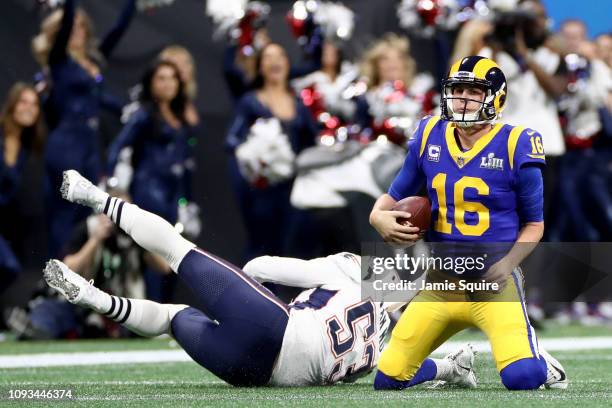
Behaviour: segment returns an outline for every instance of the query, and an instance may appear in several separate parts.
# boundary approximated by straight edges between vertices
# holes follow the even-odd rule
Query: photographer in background
[[[568,149],[575,146],[585,148],[596,144],[596,149],[606,142],[603,139],[612,137],[612,129],[606,129],[606,122],[610,121],[610,112],[612,96],[612,67],[605,61],[610,58],[605,49],[605,44],[599,44],[606,34],[600,35],[595,42],[589,41],[587,34],[587,27],[581,20],[571,19],[562,23],[558,38],[564,53],[564,58],[569,78],[567,92],[559,102],[559,107],[563,117],[562,123],[565,127],[566,132],[566,142]]]
[[[146,266],[162,275],[170,274],[171,270],[165,261],[158,256],[143,250],[126,234],[117,228],[107,216],[98,214],[90,216],[85,220],[75,226],[72,236],[62,251],[64,263],[87,280],[93,280],[95,285],[116,296],[145,299],[145,288],[142,269]],[[109,337],[114,338],[129,336],[131,334],[115,322],[98,314],[83,310],[57,296],[56,292],[45,285],[38,285],[38,289],[33,294],[26,308],[13,308],[8,315],[7,324],[20,340],[36,339],[91,338]],[[114,190],[112,194],[128,199],[128,195]]]
[[[494,20],[493,29],[485,39],[487,45],[479,51],[480,55],[494,59],[505,73],[508,81],[508,103],[503,113],[503,120],[511,124],[520,123],[529,128],[536,129],[542,134],[544,147],[547,157],[562,155],[565,151],[563,137],[557,114],[555,101],[566,91],[567,80],[561,56],[550,40],[547,14],[542,4],[534,0],[521,1],[513,11],[498,11]]]
[[[568,20],[563,23],[559,33],[555,38],[563,54],[563,59],[568,77],[566,92],[558,100],[558,107],[568,152],[559,162],[559,178],[563,181],[559,185],[559,201],[565,204],[559,208],[553,223],[548,228],[549,239],[555,241],[574,241],[589,242],[601,240],[612,221],[607,219],[606,203],[611,201],[605,181],[598,179],[606,173],[596,171],[597,163],[604,159],[600,146],[603,133],[603,117],[607,115],[606,102],[612,87],[612,79],[609,68],[598,58],[595,44],[588,41],[586,27],[581,20]],[[603,193],[609,197],[600,197]],[[589,214],[598,214],[590,218]]]
[[[582,21],[573,19],[564,22],[561,26],[558,38],[564,52],[564,58],[569,76],[569,81],[566,94],[559,100],[559,109],[568,152],[561,160],[560,177],[564,180],[560,187],[561,200],[564,204],[558,221],[552,226],[551,237],[558,237],[565,241],[609,241],[612,237],[612,217],[609,212],[612,207],[612,173],[610,166],[612,159],[610,152],[610,131],[605,129],[605,123],[610,121],[610,113],[607,104],[612,94],[612,72],[604,61],[604,55],[600,55],[596,44],[588,39],[586,26]],[[562,322],[575,320],[585,325],[609,324],[612,320],[612,304],[594,302],[599,298],[595,295],[581,297],[569,307],[555,314],[555,319]]]
[[[145,264],[161,274],[168,274],[170,270],[166,263],[158,257],[142,251],[124,232],[116,229],[108,217],[101,215],[91,216],[74,230],[74,234],[66,249],[67,255],[63,258],[64,263],[87,280],[93,279],[97,285],[103,285],[108,291],[121,296],[129,296],[139,298],[145,298],[144,283],[142,276],[142,269]]]
[[[557,158],[565,153],[565,144],[557,110],[557,101],[566,91],[568,82],[566,68],[560,52],[550,37],[548,17],[542,4],[534,0],[521,1],[512,11],[497,11],[491,32],[485,37],[486,46],[479,51],[479,55],[494,59],[506,75],[508,83],[508,101],[503,113],[504,122],[515,125],[519,123],[527,128],[536,129],[541,133],[547,158],[547,165],[544,171],[545,188],[544,197],[545,207],[544,211],[547,228],[553,224],[549,221],[555,217],[557,199],[553,198],[558,189],[558,168]]]

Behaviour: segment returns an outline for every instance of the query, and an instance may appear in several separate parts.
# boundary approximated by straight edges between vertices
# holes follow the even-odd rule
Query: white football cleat
[[[476,354],[471,343],[466,343],[466,344],[453,353],[449,354],[445,358],[449,360],[453,363],[453,378],[449,382],[465,388],[477,388],[477,381],[473,367],[475,355]]]
[[[96,288],[92,285],[93,280],[89,282],[85,280],[82,276],[70,270],[65,264],[60,261],[55,259],[51,259],[46,264],[43,273],[44,278],[48,285],[62,294],[70,303],[77,304],[82,304],[89,305],[88,299],[93,298]]]
[[[541,357],[545,360],[547,367],[547,378],[544,384],[545,388],[550,389],[567,389],[569,382],[567,378],[566,373],[562,365],[544,349],[540,348],[539,353]]]
[[[437,381],[431,386],[428,388],[438,388],[447,384],[456,385],[463,388],[477,388],[477,379],[473,367],[476,352],[470,343],[467,343],[458,349],[444,357],[450,364],[452,368],[449,379],[445,381]]]
[[[91,207],[99,211],[106,200],[107,195],[97,187],[75,170],[68,170],[63,172],[63,179],[60,191],[63,198],[71,202]]]

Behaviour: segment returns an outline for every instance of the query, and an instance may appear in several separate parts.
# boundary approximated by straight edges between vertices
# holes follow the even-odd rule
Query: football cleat
[[[546,389],[567,389],[569,382],[567,378],[566,373],[562,365],[544,349],[540,348],[539,352],[540,356],[544,359],[547,365],[547,377],[546,381],[544,385]]]
[[[437,381],[429,388],[438,388],[444,385],[449,384],[455,385],[464,388],[477,388],[477,379],[473,367],[474,360],[476,352],[470,343],[467,343],[458,349],[444,357],[450,364],[452,368],[449,379],[445,381]]]
[[[48,285],[62,294],[70,303],[77,304],[87,303],[86,299],[93,297],[92,291],[96,289],[92,284],[93,280],[88,283],[83,277],[72,271],[65,264],[58,260],[52,259],[46,263],[43,273],[44,278]]]
[[[106,198],[106,194],[75,170],[68,170],[63,172],[63,179],[60,191],[63,198],[71,202],[92,207],[99,210]]]

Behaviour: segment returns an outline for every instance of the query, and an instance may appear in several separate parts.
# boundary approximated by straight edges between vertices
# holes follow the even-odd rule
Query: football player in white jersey
[[[307,261],[292,258],[260,257],[248,263],[244,271],[217,257],[200,249],[185,239],[165,220],[134,205],[110,196],[93,185],[74,170],[64,172],[62,194],[67,200],[88,206],[106,215],[145,249],[160,255],[192,290],[203,308],[199,310],[186,305],[160,304],[146,300],[112,296],[98,289],[58,260],[50,260],[44,270],[45,281],[73,303],[90,308],[119,322],[135,333],[145,336],[154,336],[170,333],[195,361],[220,378],[234,386],[259,386],[266,385],[295,386],[332,384],[339,381],[351,381],[370,372],[376,365],[389,325],[387,310],[391,305],[361,299],[360,282],[360,257],[348,252]],[[434,379],[471,387],[477,386],[472,368],[474,353],[468,345],[442,359],[435,359],[439,375]],[[258,283],[266,281],[307,289],[293,302],[287,305]]]

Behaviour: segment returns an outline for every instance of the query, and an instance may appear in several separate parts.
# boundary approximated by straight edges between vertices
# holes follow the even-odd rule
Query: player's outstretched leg
[[[272,373],[274,365],[280,351],[289,315],[287,305],[232,264],[200,249],[182,237],[167,221],[134,205],[110,196],[99,189],[74,170],[65,171],[61,191],[65,199],[92,207],[99,212],[103,212],[142,247],[163,257],[171,267],[195,294],[205,314],[191,307],[176,314],[171,322],[173,334],[181,346],[199,363],[232,385],[261,385],[267,383]]]
[[[126,202],[118,198],[112,197],[94,185],[75,170],[64,171],[61,193],[66,200],[91,207],[97,212],[105,214],[123,230],[133,238],[135,242],[145,249],[161,256],[167,261],[173,271],[177,271],[181,261],[185,256],[195,245],[181,236],[167,221],[152,213],[142,210],[138,206]]]
[[[194,244],[184,238],[166,221],[157,215],[141,209],[137,206],[111,196],[101,190],[74,170],[64,171],[61,189],[62,196],[69,201],[89,206],[98,212],[103,212],[142,247],[163,257],[194,292],[204,307],[204,312],[213,319],[219,320],[225,317],[258,317],[263,313],[275,316],[279,312],[288,317],[287,306],[264,287],[249,277],[240,269],[228,262],[205,251],[195,248]]]
[[[176,340],[192,359],[221,379],[234,386],[262,386],[267,384],[270,380],[282,341],[283,326],[279,338],[276,327],[267,327],[263,318],[263,327],[256,322],[248,320],[229,319],[221,323],[212,320],[195,308],[189,307],[179,312],[172,321],[172,333]]]
[[[142,299],[134,299],[112,296],[97,288],[91,283],[86,281],[83,277],[72,271],[63,263],[58,260],[49,260],[46,265],[43,274],[48,285],[60,292],[69,302],[84,307],[90,308],[99,313],[104,315],[121,324],[137,334],[147,337],[152,337],[164,334],[169,334],[172,320],[177,313],[189,306],[184,305],[160,304]]]
[[[473,367],[475,352],[472,345],[468,343],[462,346],[442,359],[427,358],[422,364],[411,380],[407,381],[399,381],[387,376],[379,370],[375,379],[374,388],[378,390],[400,390],[429,381],[437,380],[433,387],[439,387],[445,384],[453,384],[465,388],[476,388],[477,381]]]

